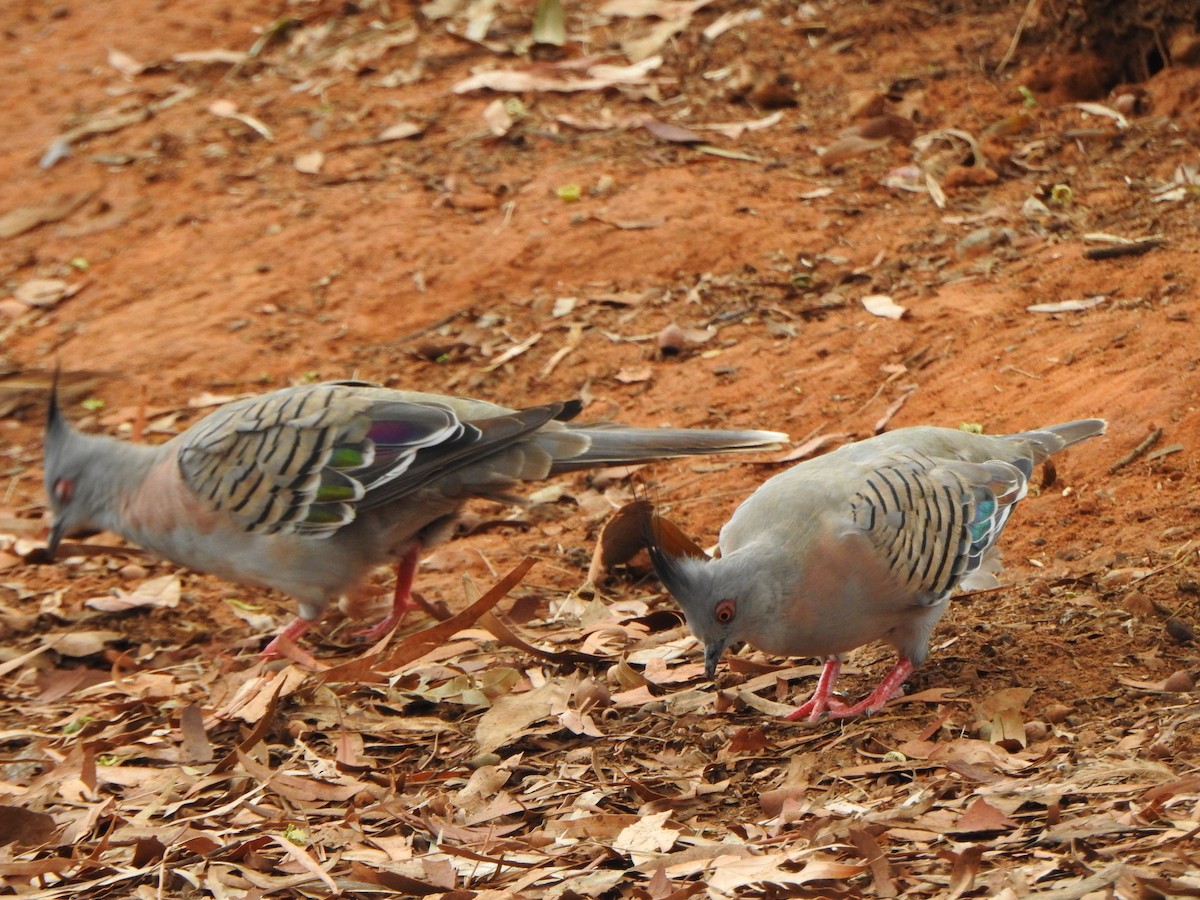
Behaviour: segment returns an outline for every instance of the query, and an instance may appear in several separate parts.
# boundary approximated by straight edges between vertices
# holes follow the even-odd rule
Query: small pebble
[[[1063,704],[1057,703],[1048,704],[1042,711],[1048,723],[1059,724],[1064,722],[1071,713],[1071,708]]]
[[[131,563],[123,566],[118,570],[118,574],[122,579],[129,580],[138,580],[145,579],[148,574],[148,570],[140,565]]]
[[[1187,693],[1195,690],[1195,680],[1188,671],[1180,670],[1175,672],[1165,680],[1162,690],[1173,693]]]
[[[1154,611],[1154,605],[1150,598],[1143,592],[1135,590],[1131,590],[1126,595],[1122,603],[1123,608],[1128,612],[1137,616],[1147,617],[1153,615]]]
[[[1175,641],[1182,644],[1191,643],[1195,637],[1194,627],[1189,623],[1182,619],[1176,617],[1172,617],[1166,621],[1165,627],[1168,635]]]
[[[1034,743],[1046,739],[1049,734],[1049,728],[1046,723],[1035,721],[1025,723],[1024,729],[1027,743]]]
[[[660,332],[657,339],[658,348],[663,356],[675,356],[685,348],[688,341],[684,332],[676,323],[671,323]]]

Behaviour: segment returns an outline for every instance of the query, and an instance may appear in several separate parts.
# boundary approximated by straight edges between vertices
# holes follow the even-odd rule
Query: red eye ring
[[[69,503],[73,497],[74,489],[74,483],[71,479],[61,478],[54,481],[53,490],[54,499],[61,505],[65,505]]]
[[[717,622],[721,624],[727,624],[733,621],[736,615],[736,601],[732,599],[724,599],[719,601],[714,610],[714,617]]]

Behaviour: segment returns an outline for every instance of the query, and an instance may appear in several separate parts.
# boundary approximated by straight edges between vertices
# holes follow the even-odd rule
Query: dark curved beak
[[[60,518],[56,520],[51,530],[46,548],[44,558],[46,562],[53,561],[57,552],[59,545],[65,534],[65,520]]]
[[[726,641],[714,641],[706,644],[704,653],[705,661],[705,669],[706,677],[712,681],[715,677],[717,666],[724,652],[726,645]]]

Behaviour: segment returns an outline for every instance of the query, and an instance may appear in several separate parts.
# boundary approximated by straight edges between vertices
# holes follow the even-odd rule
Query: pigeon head
[[[656,574],[679,604],[692,633],[704,643],[706,675],[711,679],[715,676],[716,667],[726,647],[744,639],[744,620],[738,616],[741,597],[753,588],[753,582],[743,577],[740,565],[729,565],[729,560],[711,558],[673,523],[652,511],[647,502],[642,514],[643,534]]]
[[[92,519],[93,510],[101,508],[101,498],[95,496],[98,479],[88,478],[89,468],[95,465],[97,455],[102,452],[103,439],[88,436],[74,430],[63,415],[57,399],[57,376],[56,372],[49,399],[44,442],[44,482],[54,520],[46,552],[46,559],[52,560],[63,537],[98,530]]]

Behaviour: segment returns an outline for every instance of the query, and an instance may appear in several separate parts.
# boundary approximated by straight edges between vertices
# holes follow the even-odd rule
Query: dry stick
[[[1157,443],[1163,433],[1161,428],[1154,428],[1146,438],[1129,453],[1125,456],[1118,460],[1109,467],[1108,473],[1112,474],[1131,463],[1144,454]]]
[[[1131,256],[1141,255],[1153,249],[1162,245],[1162,240],[1148,239],[1125,244],[1088,249],[1083,252],[1084,258],[1095,261]]]
[[[1000,75],[1010,62],[1017,49],[1022,34],[1037,5],[1038,0],[1029,0],[1020,18],[1007,50],[995,70],[996,75]]]

